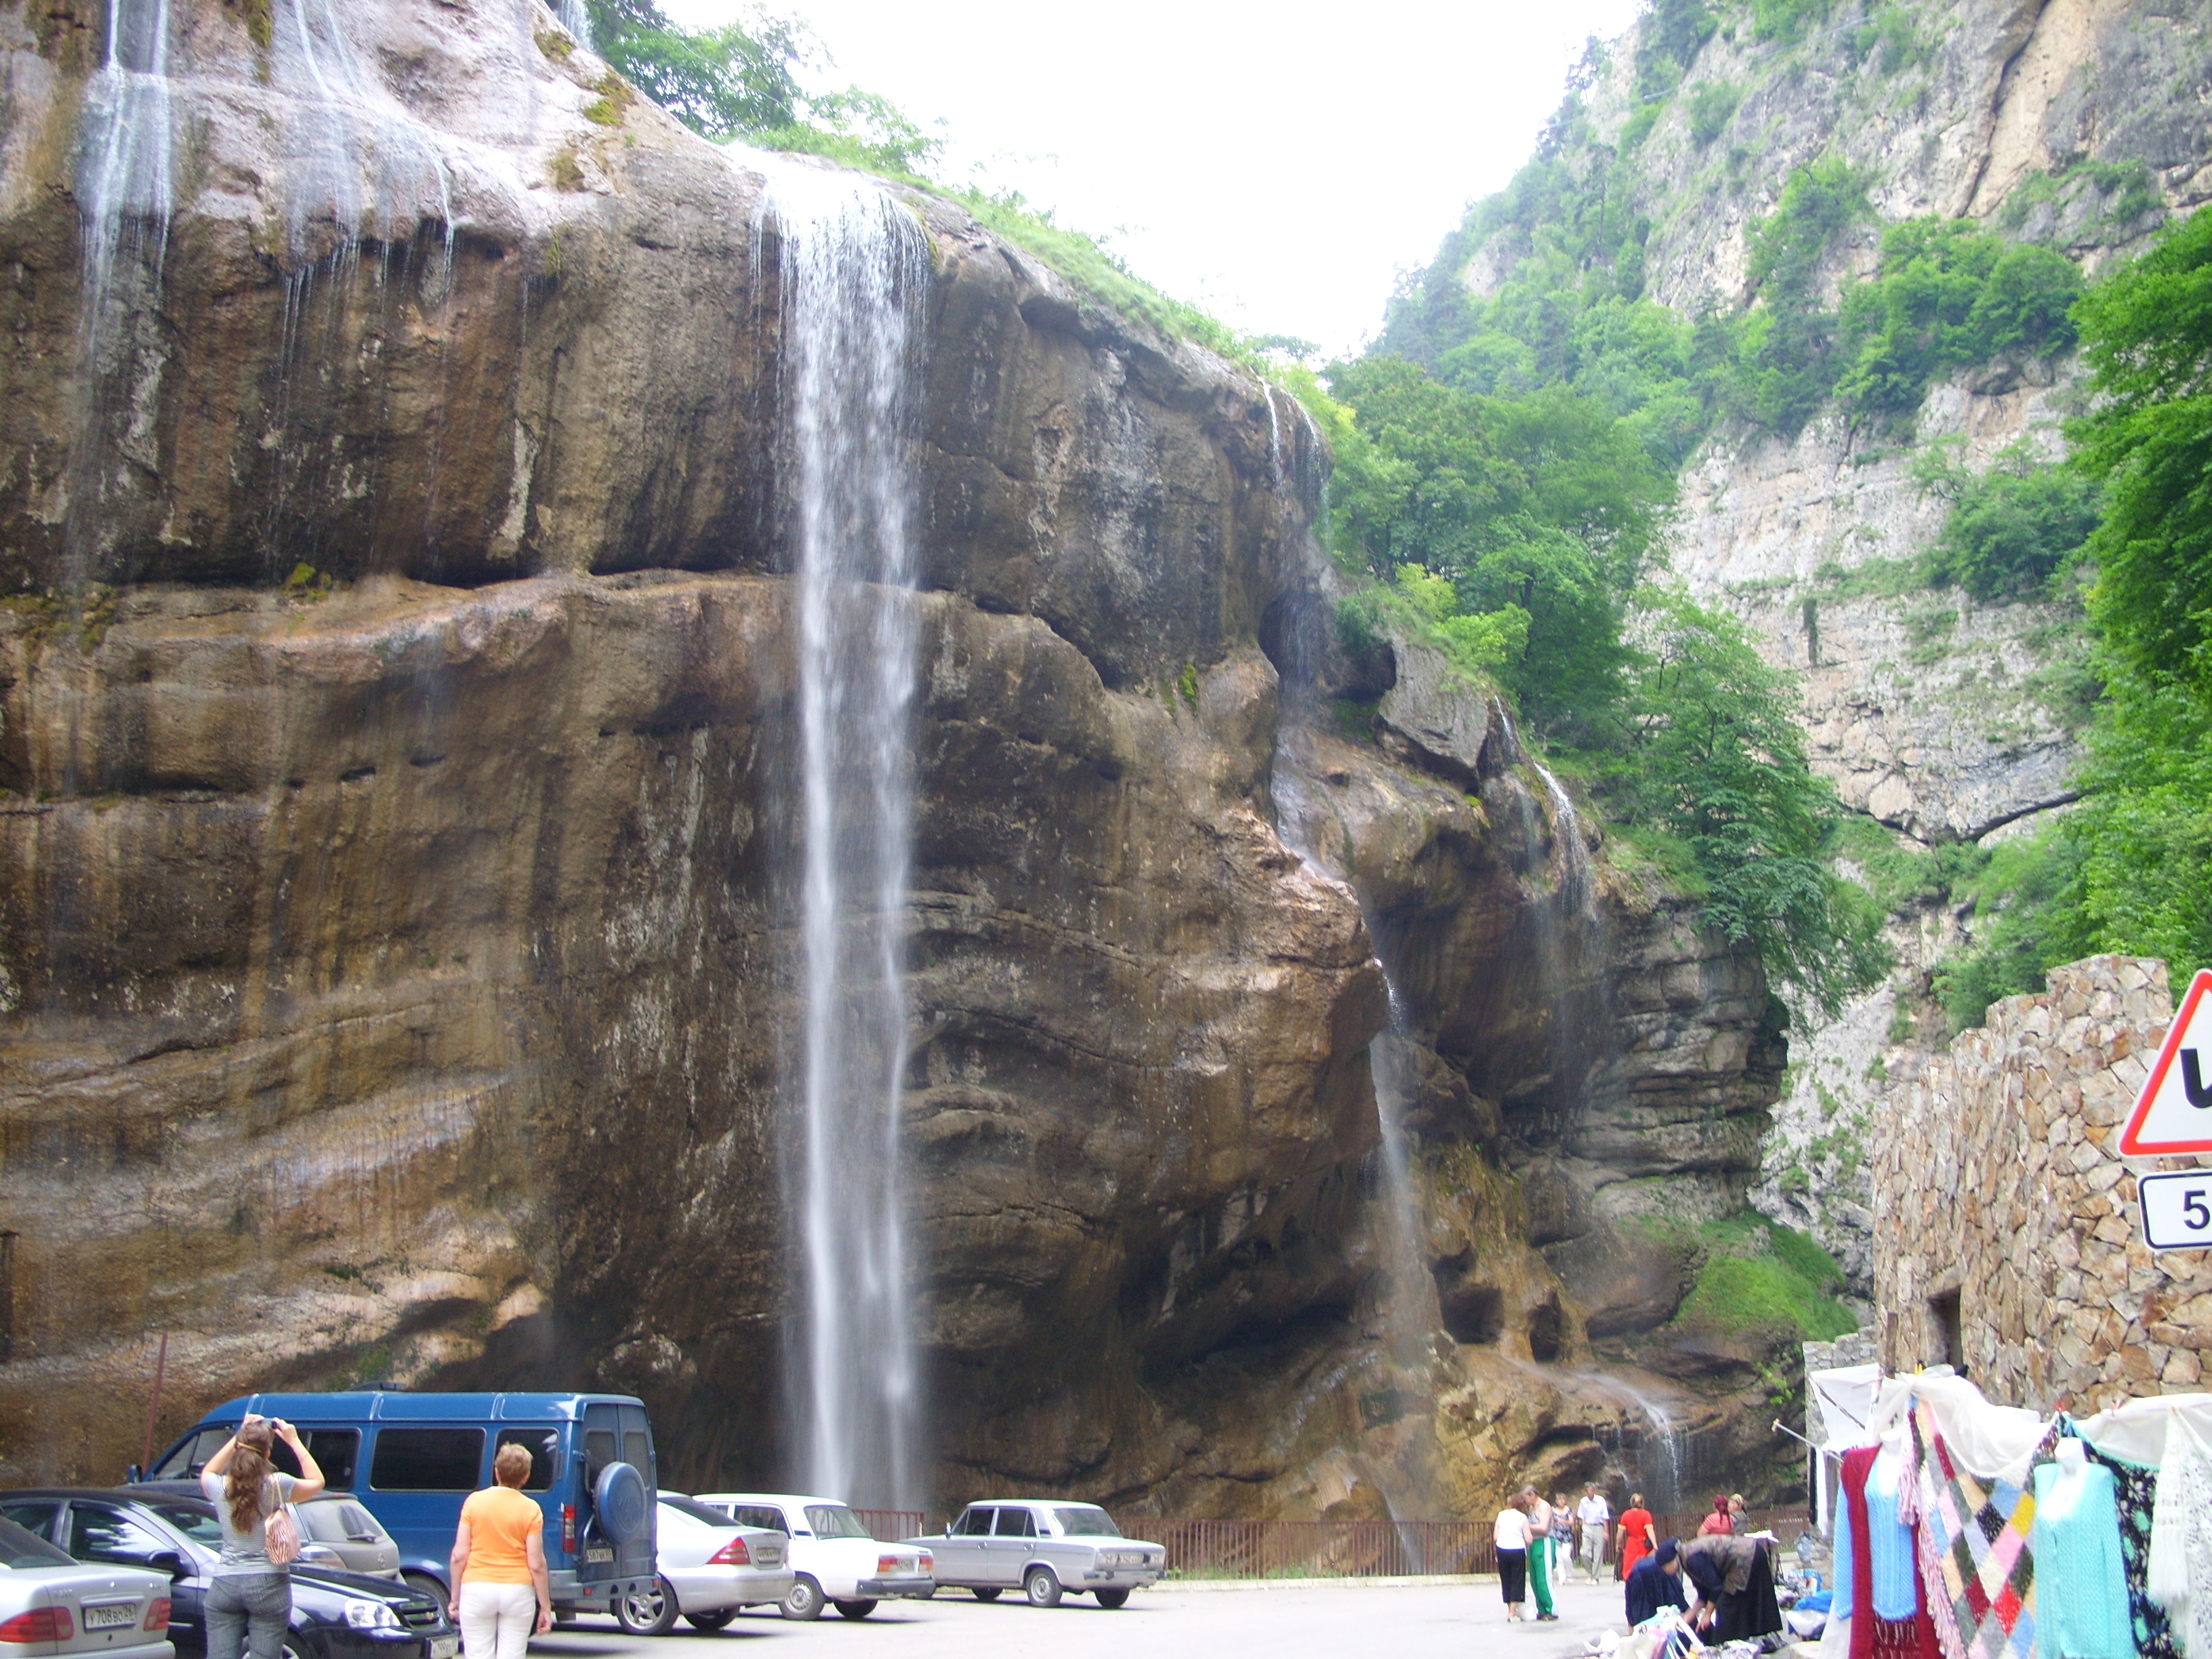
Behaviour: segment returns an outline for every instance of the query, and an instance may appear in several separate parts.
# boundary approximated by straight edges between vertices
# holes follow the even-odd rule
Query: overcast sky
[[[1336,352],[1355,346],[1375,328],[1399,271],[1425,264],[1468,202],[1501,186],[1528,154],[1588,35],[1617,35],[1634,15],[1638,0],[1354,0],[1322,10],[1238,0],[1123,0],[1107,7],[1019,0],[773,0],[768,9],[805,18],[836,60],[831,80],[884,94],[923,122],[947,122],[948,173],[1018,190],[1068,224],[1104,237],[1140,276],[1252,332],[1295,334]],[[744,9],[733,0],[662,0],[668,13],[691,25],[728,21]]]

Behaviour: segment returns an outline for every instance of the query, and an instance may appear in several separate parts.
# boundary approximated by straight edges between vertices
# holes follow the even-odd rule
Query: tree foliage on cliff
[[[1340,629],[1356,653],[1388,632],[1410,633],[1443,650],[1468,672],[1487,672],[1516,695],[1529,728],[1591,781],[1604,808],[1700,901],[1702,922],[1758,951],[1776,981],[1826,1011],[1885,970],[1876,908],[1829,867],[1821,855],[1838,809],[1832,791],[1809,770],[1792,679],[1761,659],[1742,625],[1674,590],[1648,586],[1674,485],[1631,423],[1595,400],[1555,386],[1515,397],[1458,390],[1401,358],[1374,357],[1330,369],[1330,396],[1313,399],[1340,459],[1330,496],[1339,559],[1378,583],[1346,603]]]
[[[2046,969],[2095,950],[2160,956],[2180,975],[2212,959],[2212,208],[2169,227],[2147,254],[2092,286],[2074,310],[2089,373],[2090,410],[2069,426],[2076,449],[2069,467],[2033,473],[2047,492],[2101,489],[2102,510],[2080,555],[2093,574],[2087,598],[2106,688],[2089,731],[2080,805],[2028,843],[1996,853],[1967,890],[1978,911],[1975,947],[1945,963],[1938,982],[1956,1024],[1975,1023],[1995,997],[2039,988]]]
[[[916,173],[933,159],[940,144],[884,97],[857,88],[809,94],[799,71],[827,64],[827,54],[804,21],[756,9],[726,25],[691,30],[672,21],[653,0],[585,0],[598,52],[634,86],[702,136],[720,142],[741,139],[769,148],[805,150],[884,170]]]

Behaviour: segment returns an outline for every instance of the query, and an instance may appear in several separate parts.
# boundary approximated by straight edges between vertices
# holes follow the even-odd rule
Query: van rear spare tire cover
[[[633,1465],[617,1462],[604,1468],[593,1493],[596,1513],[601,1530],[617,1544],[627,1545],[646,1540],[651,1526],[652,1514],[643,1480]]]

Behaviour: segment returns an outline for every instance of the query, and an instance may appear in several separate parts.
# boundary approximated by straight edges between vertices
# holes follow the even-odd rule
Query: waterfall
[[[912,361],[929,263],[921,227],[887,191],[852,175],[747,154],[740,161],[768,179],[761,210],[778,234],[782,390],[790,438],[779,479],[795,581],[799,740],[797,781],[803,1006],[795,1079],[804,1126],[791,1187],[802,1245],[804,1341],[794,1346],[793,1392],[807,1488],[874,1507],[918,1507],[918,1377],[907,1309],[909,1278],[897,1127],[907,1025],[902,961],[912,814],[911,718],[918,668],[911,492]]]
[[[585,0],[551,0],[551,10],[557,21],[570,36],[588,50],[597,49]]]
[[[270,83],[290,100],[290,125],[286,148],[287,251],[295,269],[315,255],[312,227],[325,217],[331,222],[340,251],[362,236],[387,243],[410,240],[421,220],[433,217],[441,225],[446,257],[451,261],[454,217],[448,171],[439,146],[362,63],[344,28],[337,0],[272,0]]]
[[[166,250],[168,224],[173,209],[172,88],[169,77],[170,0],[107,0],[103,61],[88,84],[83,129],[89,139],[78,185],[83,202],[87,312],[98,322],[113,290],[116,261],[125,243],[141,238],[152,248],[156,274]]]

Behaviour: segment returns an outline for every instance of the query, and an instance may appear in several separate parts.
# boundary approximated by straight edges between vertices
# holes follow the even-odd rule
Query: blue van
[[[372,1512],[399,1545],[403,1577],[444,1600],[461,1505],[467,1494],[492,1484],[492,1461],[500,1447],[517,1443],[530,1450],[533,1466],[525,1487],[546,1512],[544,1547],[555,1607],[564,1612],[610,1612],[614,1596],[652,1592],[656,1572],[656,1455],[646,1408],[635,1396],[564,1393],[441,1394],[376,1391],[321,1394],[258,1394],[236,1398],[212,1409],[133,1482],[198,1494],[198,1473],[250,1413],[288,1419],[297,1427],[332,1491],[349,1493]],[[296,1474],[290,1454],[280,1443],[278,1466]]]

